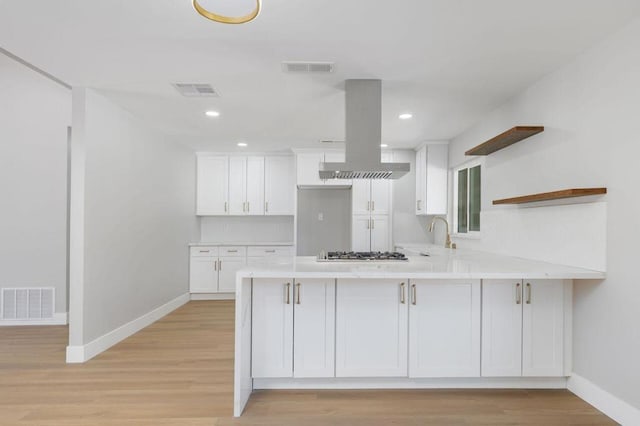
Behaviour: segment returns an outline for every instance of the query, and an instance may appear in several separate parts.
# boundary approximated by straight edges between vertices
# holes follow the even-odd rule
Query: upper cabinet
[[[197,156],[197,197],[196,215],[224,215],[228,214],[229,175],[229,158],[226,156]]]
[[[416,211],[416,215],[427,215],[446,214],[447,210],[447,188],[448,166],[448,145],[444,144],[433,144],[424,146],[416,152],[416,202],[415,207]]]
[[[293,158],[289,156],[237,156],[199,155],[197,159],[197,215],[293,215]]]
[[[319,176],[320,164],[324,162],[338,162],[340,163],[345,161],[345,153],[342,151],[330,151],[324,152],[319,151],[315,152],[301,152],[296,154],[297,171],[296,175],[297,177],[296,184],[299,186],[313,186],[317,187],[336,186],[350,186],[353,180],[339,179],[332,179],[322,180]]]
[[[266,215],[294,215],[294,185],[293,158],[289,156],[266,156],[264,160],[265,174],[265,189],[264,194]]]

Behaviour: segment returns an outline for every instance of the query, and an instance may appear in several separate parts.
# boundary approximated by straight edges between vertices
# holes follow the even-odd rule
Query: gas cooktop
[[[318,261],[407,261],[408,259],[403,253],[395,252],[357,252],[349,251],[351,252],[339,251],[331,251],[318,257]]]

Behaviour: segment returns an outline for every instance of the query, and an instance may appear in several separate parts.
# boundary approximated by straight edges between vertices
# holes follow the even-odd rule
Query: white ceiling
[[[102,89],[120,105],[198,149],[235,150],[237,140],[247,141],[252,151],[318,146],[319,139],[344,139],[344,102],[343,81],[348,78],[379,78],[383,80],[383,139],[393,147],[413,147],[421,141],[452,138],[510,97],[633,19],[640,14],[640,0],[395,0],[391,1],[355,0],[264,0],[262,14],[253,22],[233,27],[208,21],[196,14],[189,0],[0,0],[0,46],[71,84]],[[335,61],[335,73],[326,75],[283,74],[280,63],[286,60]],[[174,82],[207,82],[220,92],[221,98],[195,99],[181,97],[169,83]],[[220,110],[221,117],[214,119],[203,116],[206,109]],[[413,120],[398,121],[398,114],[407,111],[414,113]]]

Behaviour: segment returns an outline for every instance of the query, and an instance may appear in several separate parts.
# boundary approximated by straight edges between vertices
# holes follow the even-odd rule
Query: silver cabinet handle
[[[371,207],[372,205],[371,210],[374,211],[375,211],[375,201],[371,201]]]
[[[250,202],[247,202],[247,212],[250,212]]]
[[[218,262],[216,259],[214,262],[214,271],[217,271],[218,269],[217,264],[218,266]]]
[[[412,290],[412,304],[415,305],[417,304],[417,292],[416,285],[414,284],[411,286]]]
[[[405,284],[404,282],[400,284],[400,288],[401,292],[400,302],[401,304],[405,304]]]
[[[371,229],[374,229],[375,227],[375,220],[373,219],[371,219]]]
[[[367,201],[367,211],[370,211],[370,201]]]
[[[365,229],[370,229],[370,219],[368,219],[367,222],[367,228]]]
[[[246,212],[246,202],[244,202],[242,203],[243,213]]]
[[[528,283],[526,285],[527,294],[526,299],[526,304],[531,304],[531,285],[532,284]]]
[[[228,212],[228,203],[229,202],[225,201],[224,206],[224,211],[227,212]]]
[[[296,283],[296,304],[301,304],[300,299],[300,291],[301,285],[300,283]]]
[[[417,210],[421,210],[421,200],[417,200]]]
[[[516,304],[521,304],[522,295],[521,292],[520,283],[517,283],[516,286]]]
[[[265,203],[265,212],[268,213],[269,209],[269,204],[267,200]]]
[[[277,251],[274,249],[270,249],[272,250],[265,250],[266,253],[274,253]]]
[[[291,285],[290,283],[286,283],[285,287],[286,289],[286,304],[290,304],[290,289]]]
[[[239,251],[236,249],[230,249],[226,251],[229,253],[236,253]]]
[[[218,267],[219,271],[222,271],[222,260],[217,261],[219,262],[219,266]]]
[[[211,251],[209,250],[199,250],[200,253],[208,253]]]

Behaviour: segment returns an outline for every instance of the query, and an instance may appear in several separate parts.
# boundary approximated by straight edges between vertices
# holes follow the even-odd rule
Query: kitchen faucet
[[[429,233],[434,231],[434,226],[437,219],[438,219],[442,220],[445,224],[446,233],[445,248],[455,249],[456,248],[456,244],[451,241],[449,230],[449,225],[446,219],[442,217],[436,216],[432,219],[428,229]]]

